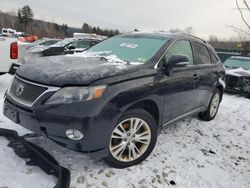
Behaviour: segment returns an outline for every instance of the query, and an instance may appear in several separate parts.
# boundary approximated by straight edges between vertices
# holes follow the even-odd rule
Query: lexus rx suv
[[[191,115],[198,114],[202,119],[207,121],[211,120],[216,116],[222,97],[225,86],[224,79],[225,69],[215,52],[207,43],[195,37],[181,34],[171,34],[159,32],[148,33],[144,32],[132,32],[110,38],[90,48],[84,52],[72,55],[47,57],[34,59],[31,63],[24,64],[18,70],[5,96],[4,113],[9,119],[34,132],[43,134],[57,143],[67,148],[100,157],[113,167],[122,168],[138,164],[147,158],[155,146],[158,134],[163,127]]]

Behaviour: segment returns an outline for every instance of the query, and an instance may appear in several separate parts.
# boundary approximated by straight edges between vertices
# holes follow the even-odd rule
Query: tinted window
[[[77,48],[84,48],[84,49],[89,47],[92,46],[92,41],[86,40],[79,40],[75,42],[70,45],[71,46],[75,46]]]
[[[53,41],[55,40],[50,40],[48,41],[47,41],[40,43],[40,45],[47,46],[53,45],[54,44],[58,42],[57,40]]]
[[[198,64],[211,64],[211,61],[210,54],[207,48],[203,45],[196,42],[192,42],[193,51],[194,53],[195,63]]]
[[[216,56],[212,53],[211,54],[212,62],[213,64],[217,64],[218,60]]]
[[[191,46],[189,41],[178,41],[174,43],[168,50],[165,56],[165,62],[168,62],[170,58],[174,55],[182,55],[187,56],[189,60],[189,64],[193,64],[193,55]]]
[[[64,47],[74,42],[75,41],[77,40],[73,38],[65,38],[64,40],[60,41],[53,45],[53,47]]]

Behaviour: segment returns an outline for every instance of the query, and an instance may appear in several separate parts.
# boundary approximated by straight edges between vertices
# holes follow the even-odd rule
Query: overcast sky
[[[33,10],[36,18],[42,19],[48,21],[52,21],[60,23],[65,23],[71,26],[81,27],[83,22],[86,22],[94,26],[100,26],[103,28],[116,28],[122,31],[129,31],[137,28],[140,30],[166,30],[178,28],[183,29],[189,26],[193,27],[196,35],[206,39],[211,34],[216,35],[222,38],[228,38],[236,34],[229,28],[227,26],[232,24],[239,27],[244,26],[240,18],[239,14],[235,9],[235,0],[98,0],[100,1],[94,0],[0,0],[0,9],[5,12],[10,11],[14,11],[25,5],[29,5]]]

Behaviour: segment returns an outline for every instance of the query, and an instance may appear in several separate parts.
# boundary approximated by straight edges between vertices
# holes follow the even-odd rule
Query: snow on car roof
[[[180,38],[178,37],[190,38],[201,41],[202,42],[207,44],[208,43],[204,40],[198,37],[181,32],[172,33],[165,31],[132,31],[134,32],[129,32],[121,35],[124,36],[129,36],[127,37],[132,36],[137,36],[157,38],[160,37],[167,39],[172,38]]]

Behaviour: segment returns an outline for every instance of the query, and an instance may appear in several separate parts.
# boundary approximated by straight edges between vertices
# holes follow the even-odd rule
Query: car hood
[[[29,48],[29,52],[34,53],[41,52],[49,48],[48,46],[47,46],[40,45],[36,46]]]
[[[242,68],[230,69],[227,68],[226,70],[226,74],[228,75],[240,77],[250,77],[250,70],[246,70]]]
[[[21,77],[37,83],[55,86],[78,85],[88,85],[95,81],[105,78],[133,72],[138,71],[140,66],[136,65],[132,65],[120,62],[110,61],[106,60],[102,58],[92,58],[69,56],[52,56],[48,57],[37,58],[32,60],[28,63],[26,63],[19,68],[16,73]]]

